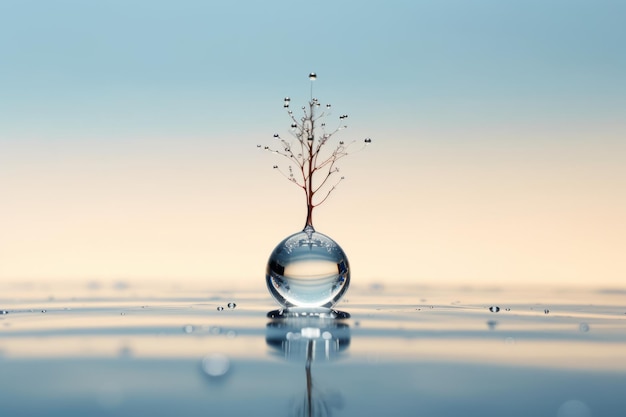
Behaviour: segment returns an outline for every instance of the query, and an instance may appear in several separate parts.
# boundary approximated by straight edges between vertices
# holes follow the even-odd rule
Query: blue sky
[[[374,145],[344,164],[348,181],[320,212],[326,233],[339,238],[363,280],[418,280],[444,282],[590,282],[598,270],[610,284],[618,284],[626,268],[619,256],[626,247],[622,234],[626,172],[622,165],[626,127],[625,2],[616,1],[321,1],[225,2],[187,1],[4,1],[0,3],[0,167],[4,236],[0,237],[1,277],[151,277],[213,278],[215,259],[238,259],[231,248],[237,240],[222,227],[258,229],[258,250],[241,274],[251,281],[277,241],[300,226],[300,195],[268,170],[275,161],[256,151],[256,144],[268,142],[274,132],[285,132],[289,122],[282,110],[282,97],[289,95],[296,104],[309,99],[308,72],[318,72],[314,95],[351,117],[346,138],[373,137]],[[369,249],[357,224],[368,224]],[[375,261],[374,245],[383,260],[398,256],[402,261]],[[79,242],[93,242],[92,252]],[[225,246],[204,237],[210,234]]]

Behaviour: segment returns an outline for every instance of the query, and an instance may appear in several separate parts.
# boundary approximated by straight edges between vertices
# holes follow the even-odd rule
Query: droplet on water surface
[[[291,235],[278,244],[270,256],[266,271],[266,283],[271,294],[280,305],[287,308],[295,307],[312,308],[329,308],[333,306],[342,298],[349,286],[350,278],[350,272],[348,260],[341,247],[329,237],[316,231],[311,227],[307,227],[301,232]]]
[[[221,354],[213,354],[207,356],[203,358],[201,366],[203,371],[208,375],[212,377],[219,377],[225,375],[229,371],[230,365],[230,360],[225,355]]]
[[[493,312],[491,313],[496,313],[500,311],[500,307],[496,306],[491,306],[490,308],[489,306],[489,311]]]
[[[549,309],[545,309],[544,312],[544,314],[549,314],[550,312],[550,310]]]
[[[5,310],[0,310],[0,315],[4,315],[9,314],[9,312]]]
[[[224,307],[222,306],[218,306],[217,309],[217,311],[223,311],[224,309]]]
[[[235,309],[236,307],[236,303],[232,302],[229,302],[228,305],[227,305],[229,309]]]
[[[557,417],[591,417],[591,411],[589,407],[583,402],[579,400],[568,400],[562,404],[559,408],[557,412]]]
[[[191,325],[187,325],[183,327],[183,331],[188,334],[193,333],[194,329],[195,328]]]

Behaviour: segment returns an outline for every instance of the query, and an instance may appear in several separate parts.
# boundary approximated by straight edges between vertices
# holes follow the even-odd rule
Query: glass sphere
[[[266,273],[266,283],[271,294],[280,305],[286,308],[330,308],[338,302],[349,287],[350,273],[348,260],[343,250],[336,242],[326,235],[316,232],[312,227],[308,226],[302,231],[294,234],[281,241],[273,251],[268,261]]]

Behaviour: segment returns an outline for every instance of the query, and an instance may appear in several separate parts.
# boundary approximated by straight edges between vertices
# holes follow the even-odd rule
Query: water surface
[[[353,316],[347,320],[269,320],[265,314],[276,307],[266,291],[214,291],[208,287],[151,287],[122,283],[112,285],[46,287],[38,284],[3,285],[0,297],[0,416],[175,416],[285,416],[308,415],[356,416],[377,415],[402,416],[518,416],[597,417],[626,416],[626,342],[626,292],[611,290],[541,290],[513,288],[361,287],[355,284],[339,307]]]

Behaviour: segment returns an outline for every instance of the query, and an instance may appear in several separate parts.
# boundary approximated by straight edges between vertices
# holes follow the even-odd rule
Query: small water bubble
[[[9,311],[4,310],[0,310],[0,315],[4,315],[9,314]]]
[[[557,412],[557,417],[591,417],[591,411],[589,407],[583,402],[579,400],[568,400],[562,404],[559,408]]]
[[[217,311],[223,311],[224,309],[224,307],[222,306],[218,306],[217,309]]]
[[[579,328],[580,331],[583,332],[588,332],[590,328],[588,324],[586,323],[580,323]]]
[[[121,312],[120,314],[121,316],[125,316],[127,314],[125,312]]]
[[[221,328],[217,326],[213,326],[209,328],[209,333],[213,335],[219,335],[221,332]]]
[[[236,307],[236,303],[232,302],[229,302],[228,305],[227,305],[229,309],[235,309]]]
[[[550,312],[550,310],[548,309],[544,309],[544,314],[549,314]]]
[[[309,74],[309,78],[311,81],[316,80],[317,76],[316,73],[313,72]]]
[[[512,310],[509,308],[505,308],[505,312],[506,310],[507,312]]]
[[[489,311],[493,313],[496,313],[500,311],[500,307],[498,306],[491,306],[490,308],[489,306]]]
[[[188,334],[189,334],[194,332],[194,326],[190,325],[187,325],[183,327],[183,331]]]
[[[40,313],[45,313],[48,311],[44,309],[40,311],[42,312]]]
[[[212,377],[220,377],[224,375],[229,371],[230,365],[230,361],[226,355],[220,354],[213,354],[207,356],[203,358],[201,366],[203,371],[208,375]]]

